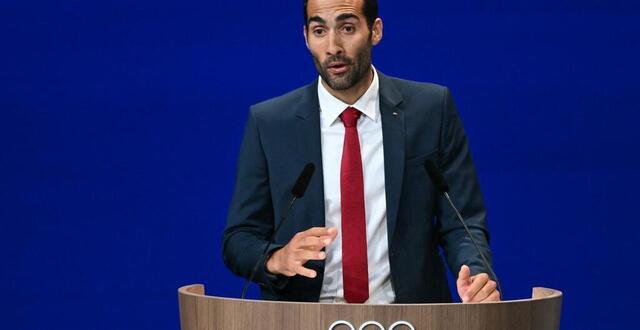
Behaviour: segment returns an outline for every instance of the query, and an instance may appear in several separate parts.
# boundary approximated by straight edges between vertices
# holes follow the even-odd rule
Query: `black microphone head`
[[[307,188],[311,178],[315,170],[315,165],[312,163],[307,163],[304,167],[300,175],[294,185],[291,191],[292,195],[297,198],[301,198],[304,194]]]
[[[449,187],[443,175],[438,166],[431,160],[427,159],[424,165],[427,172],[432,181],[438,190],[442,193],[446,193],[449,191]]]

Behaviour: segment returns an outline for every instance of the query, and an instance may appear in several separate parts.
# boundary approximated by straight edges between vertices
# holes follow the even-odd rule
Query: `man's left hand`
[[[470,274],[470,269],[467,265],[463,265],[460,270],[456,284],[458,293],[463,303],[476,302],[491,302],[500,301],[500,293],[497,289],[497,283],[489,278],[489,277],[486,273],[482,273],[472,276]]]

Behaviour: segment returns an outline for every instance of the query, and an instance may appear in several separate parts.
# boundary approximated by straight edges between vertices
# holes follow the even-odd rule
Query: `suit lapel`
[[[405,160],[405,137],[404,114],[402,110],[398,107],[402,101],[402,97],[390,78],[378,72],[380,87],[380,107],[382,123],[384,156],[385,182],[385,186],[387,217],[388,238],[389,246],[391,245],[397,222],[399,204],[401,193]]]
[[[317,79],[315,82],[307,86],[299,102],[296,106],[296,121],[298,148],[299,152],[302,156],[302,160],[305,164],[309,162],[315,164],[315,172],[309,185],[306,193],[303,198],[307,199],[309,214],[312,226],[317,227],[325,227],[324,198],[323,175],[322,163],[321,142],[320,115],[320,110],[317,92]]]
[[[387,213],[388,241],[390,247],[395,230],[401,193],[405,161],[405,131],[403,111],[398,107],[402,102],[402,97],[390,78],[378,72],[380,87],[380,106],[383,136],[386,205]],[[308,199],[309,206],[308,210],[313,210],[311,217],[312,226],[325,227],[324,196],[320,127],[320,111],[317,90],[317,80],[306,88],[296,108],[298,148],[304,162],[312,162],[315,166],[315,172],[304,199]]]

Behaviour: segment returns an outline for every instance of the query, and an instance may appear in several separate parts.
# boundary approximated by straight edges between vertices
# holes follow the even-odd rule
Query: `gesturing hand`
[[[470,277],[470,269],[467,265],[463,265],[460,270],[456,284],[457,284],[457,290],[460,297],[464,303],[471,302],[485,302],[500,301],[500,293],[497,289],[497,285],[495,281],[491,280],[486,273],[481,273]]]
[[[290,277],[296,275],[300,275],[313,278],[317,275],[315,271],[302,266],[309,260],[325,260],[326,254],[321,250],[333,242],[337,235],[337,229],[332,227],[328,228],[324,227],[314,227],[302,232],[297,233],[285,246],[273,253],[266,263],[267,270],[274,274],[281,274]]]

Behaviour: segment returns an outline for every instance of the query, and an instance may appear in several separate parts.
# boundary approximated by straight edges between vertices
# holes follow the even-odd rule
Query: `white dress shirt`
[[[324,188],[325,221],[326,227],[336,227],[338,231],[337,239],[326,250],[325,271],[320,296],[320,302],[331,302],[344,303],[342,267],[342,255],[340,171],[345,129],[338,116],[350,105],[363,113],[357,124],[363,168],[369,285],[369,299],[364,303],[371,304],[385,304],[394,302],[395,296],[391,283],[388,247],[383,140],[379,100],[379,82],[376,70],[372,67],[374,74],[373,80],[367,91],[352,105],[346,104],[329,93],[319,77],[318,92],[320,110],[321,142]]]

